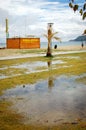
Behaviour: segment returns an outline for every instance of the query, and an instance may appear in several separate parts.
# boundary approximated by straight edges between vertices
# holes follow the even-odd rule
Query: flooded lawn
[[[86,120],[86,85],[81,83],[79,83],[75,80],[81,77],[79,76],[70,76],[70,77],[63,75],[57,77],[51,76],[47,79],[45,80],[41,80],[32,85],[28,84],[23,84],[19,86],[16,86],[16,88],[9,89],[4,92],[4,93],[0,98],[2,100],[12,101],[13,102],[13,106],[10,108],[16,110],[16,112],[23,115],[24,117],[24,123],[27,124],[33,124],[52,125],[68,122],[68,123],[73,122],[77,122],[77,120]],[[85,75],[81,75],[82,78]]]
[[[15,130],[19,130],[19,129],[18,126],[21,128],[20,130],[25,129],[32,130],[66,130],[70,129],[77,130],[85,130],[86,126],[86,61],[85,63],[86,57],[86,53],[84,52],[85,53],[69,54],[59,54],[56,56],[52,58],[41,57],[31,58],[14,59],[10,60],[6,60],[0,61],[0,115],[0,128],[3,129]],[[40,128],[36,129],[34,127],[34,126],[38,126]],[[67,125],[67,129],[65,129],[65,125]],[[32,127],[32,129],[29,128]],[[42,128],[45,127],[45,129]],[[56,127],[56,129],[53,128]]]
[[[47,61],[36,61],[34,62],[27,62],[19,64],[11,65],[6,67],[5,65],[5,67],[1,67],[0,70],[1,74],[0,75],[0,79],[11,77],[18,75],[27,74],[33,73],[36,72],[44,71],[48,70],[48,62]],[[48,61],[51,62],[52,62],[52,68],[54,67],[57,68],[54,66],[58,65],[66,63],[65,62],[61,60],[56,60],[52,61]]]
[[[46,61],[48,60],[45,60],[41,61],[43,60],[38,60],[34,61],[34,59],[30,59],[32,60],[30,62],[29,58],[26,60],[23,59],[22,61],[21,59],[19,64],[19,60],[14,60],[10,61],[12,60],[7,60],[3,62],[4,61],[0,61],[2,62],[0,65],[0,79],[2,79],[12,77],[19,75],[28,74],[37,72],[48,71],[49,65],[48,67],[49,63],[50,62],[51,62],[50,64],[52,64],[52,69],[58,69],[62,67],[69,67],[73,65],[65,64],[69,61],[76,60],[80,60],[80,55],[78,56],[77,54],[76,56],[72,54],[68,55],[68,54],[63,55],[62,53],[62,57],[60,54],[60,56],[56,56],[52,59],[54,60]]]

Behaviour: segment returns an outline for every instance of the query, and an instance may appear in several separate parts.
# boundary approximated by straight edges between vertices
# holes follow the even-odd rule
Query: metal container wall
[[[40,38],[8,38],[7,41],[7,48],[18,49],[27,49],[40,48]]]
[[[16,49],[20,48],[20,39],[18,38],[8,38],[7,41],[7,48],[10,49]]]

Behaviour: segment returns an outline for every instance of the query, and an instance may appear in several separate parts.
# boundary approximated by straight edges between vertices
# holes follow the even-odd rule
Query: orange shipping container
[[[40,38],[8,38],[7,41],[7,48],[8,48],[11,49],[9,48],[14,49],[27,49],[40,48]]]

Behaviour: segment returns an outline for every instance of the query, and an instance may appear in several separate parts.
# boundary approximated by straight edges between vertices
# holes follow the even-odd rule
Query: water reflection
[[[48,83],[48,88],[51,89],[52,89],[52,88],[54,85],[54,81],[52,73],[52,60],[49,60],[47,63],[49,72]]]
[[[55,67],[55,65],[59,64],[63,64],[65,62],[61,60],[53,60],[53,65],[51,62],[52,62],[51,60],[47,62],[45,61],[40,61],[30,62],[26,62],[19,64],[20,63],[9,66],[7,66],[0,68],[0,70],[2,70],[1,74],[0,75],[0,79],[12,77],[15,77],[17,75],[22,75],[22,71],[24,74],[36,73],[34,72],[38,73],[37,72],[47,71],[47,64],[48,66],[49,72],[51,69],[50,65],[51,67],[51,63],[52,65],[53,70]],[[17,74],[12,72],[15,72],[16,69],[21,69],[21,72],[20,70]],[[6,74],[2,72],[5,70],[6,72],[6,73]],[[10,72],[8,73],[7,74],[8,71]],[[11,76],[10,74],[11,72]]]
[[[0,99],[3,100],[9,100],[13,102],[12,110],[13,109],[14,109],[19,113],[24,114],[26,121],[25,119],[25,123],[38,123],[38,119],[40,123],[44,123],[46,122],[50,124],[65,122],[71,122],[77,120],[75,119],[79,119],[86,120],[86,85],[76,82],[76,79],[80,78],[76,76],[74,76],[68,77],[64,75],[59,76],[54,78],[54,77],[52,74],[53,77],[51,81],[50,78],[47,80],[45,80],[39,81],[32,85],[28,84],[17,86],[15,87],[17,88],[8,89]],[[50,67],[50,61],[48,64],[49,64]],[[54,87],[53,88],[53,89],[50,88]],[[48,91],[51,90],[53,91]],[[83,76],[82,74],[81,76]]]

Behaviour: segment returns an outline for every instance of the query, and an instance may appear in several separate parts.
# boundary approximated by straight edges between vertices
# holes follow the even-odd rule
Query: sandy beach
[[[18,57],[25,56],[23,57],[27,56],[25,57],[30,56],[28,57],[37,56],[44,56],[42,55],[46,54],[46,48],[40,49],[6,49],[7,48],[3,49],[0,49],[0,58],[3,57],[9,57],[7,56],[12,57]],[[85,51],[86,50],[86,46],[83,47],[83,48],[80,46],[61,46],[56,49],[51,50],[54,51],[51,53],[55,54],[59,51]],[[33,51],[33,52],[35,53],[33,53],[31,52],[29,54],[29,51]],[[26,52],[27,53],[22,53],[22,52]],[[39,52],[38,53],[39,50],[41,51]],[[35,50],[35,51],[35,52],[34,51]],[[37,51],[36,50],[38,51],[36,52]]]
[[[70,50],[68,51],[72,50],[70,51],[77,50],[86,50],[86,46],[85,45],[82,49],[82,47],[78,45],[76,46],[71,46],[73,45],[69,46],[62,46],[58,47],[58,50]]]

